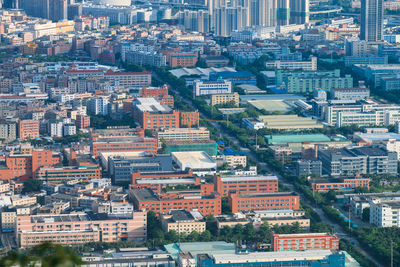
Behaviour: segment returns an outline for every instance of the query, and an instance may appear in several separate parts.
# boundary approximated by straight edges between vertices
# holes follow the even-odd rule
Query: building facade
[[[134,241],[140,243],[145,242],[147,235],[147,220],[146,213],[142,211],[136,211],[130,214],[127,214],[116,217],[110,217],[105,214],[91,214],[87,213],[71,214],[34,215],[22,216],[17,216],[16,230],[17,238],[19,247],[24,248],[31,247],[47,241],[66,245],[83,244],[91,242],[109,242]]]
[[[292,209],[300,209],[300,203],[299,196],[295,193],[282,192],[268,193],[255,193],[243,194],[237,192],[233,193],[230,193],[228,197],[229,205],[233,214],[242,211],[261,210]]]
[[[311,250],[326,249],[335,250],[339,249],[339,239],[335,236],[327,233],[293,234],[276,234],[274,233],[272,237],[273,251],[290,251]]]

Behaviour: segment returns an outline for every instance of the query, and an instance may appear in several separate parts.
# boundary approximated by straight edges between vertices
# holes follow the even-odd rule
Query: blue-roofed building
[[[237,72],[229,71],[226,71],[222,72],[212,72],[209,74],[210,80],[211,81],[221,80],[220,79],[231,81],[234,85],[246,84],[255,85],[257,84],[255,75],[248,71],[241,71]]]
[[[380,57],[379,56],[377,57],[345,57],[344,62],[345,60],[345,66],[351,66],[355,64],[388,64],[388,56],[384,56]]]

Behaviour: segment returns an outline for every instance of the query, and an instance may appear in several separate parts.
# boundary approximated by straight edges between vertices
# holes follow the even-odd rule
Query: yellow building
[[[16,220],[16,216],[17,216],[15,211],[12,211],[8,212],[5,211],[1,212],[1,223],[2,231],[3,231],[7,229],[14,229],[15,227]]]
[[[191,212],[184,210],[171,210],[169,214],[162,214],[160,217],[162,227],[164,232],[168,232],[174,230],[178,233],[184,233],[189,234],[194,231],[201,233],[206,230],[206,223],[203,218],[199,212]]]
[[[34,43],[28,43],[23,46],[23,54],[26,55],[32,55],[36,54],[36,49],[38,48],[38,44]]]
[[[211,96],[211,104],[212,106],[220,104],[234,103],[234,104],[237,108],[239,105],[239,94],[236,92],[229,94],[216,94]]]
[[[37,198],[35,196],[31,197],[27,197],[13,196],[12,198],[11,196],[12,205],[13,207],[22,206],[28,206],[33,205],[37,203]]]

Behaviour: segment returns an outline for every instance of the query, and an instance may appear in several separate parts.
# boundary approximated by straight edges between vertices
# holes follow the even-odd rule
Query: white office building
[[[232,93],[232,83],[229,81],[224,80],[222,81],[203,81],[198,80],[194,81],[194,96],[210,95]]]
[[[301,69],[308,71],[316,71],[317,69],[317,58],[312,56],[310,61],[286,61],[278,60],[266,62],[266,67],[272,69],[288,69],[292,70]]]
[[[370,200],[370,223],[376,226],[381,227],[400,227],[400,199],[394,198],[389,200],[376,198]]]
[[[72,123],[67,123],[69,124],[64,124],[63,129],[63,136],[75,135],[76,133],[76,125]]]
[[[100,97],[92,98],[90,101],[89,106],[89,110],[92,115],[107,115],[108,113],[108,109],[109,99],[110,98],[102,96],[104,97]]]
[[[48,127],[49,135],[52,137],[62,137],[63,135],[63,123],[61,122],[49,122]]]

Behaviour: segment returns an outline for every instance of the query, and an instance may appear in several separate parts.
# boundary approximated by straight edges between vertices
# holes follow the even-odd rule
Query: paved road
[[[297,192],[294,186],[283,178],[280,174],[273,171],[269,168],[267,164],[263,162],[259,162],[261,166],[262,170],[263,170],[278,177],[280,182],[287,187],[292,191],[299,193],[302,198],[320,217],[323,222],[328,224],[332,226],[336,234],[340,238],[346,238],[351,242],[368,258],[378,266],[382,266],[370,255],[361,247],[359,243],[356,239],[352,237],[346,232],[337,224],[325,216],[325,214],[321,208],[316,206],[311,203],[299,192]],[[219,122],[214,122],[210,121],[210,123],[220,131],[220,133],[227,137],[239,147],[243,151],[247,152],[247,155],[253,160],[257,162],[259,161],[252,151],[247,148],[242,146],[240,142],[233,136],[232,136],[226,131],[222,128]],[[179,92],[172,88],[177,96],[181,98],[185,103],[191,106],[194,106],[191,100],[182,97]],[[200,112],[200,115],[205,118],[209,117]]]

